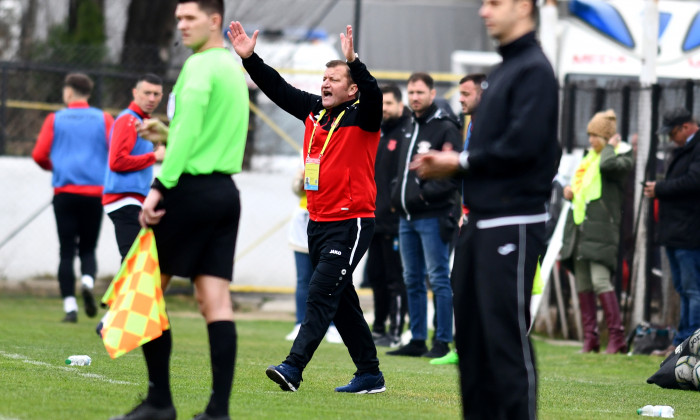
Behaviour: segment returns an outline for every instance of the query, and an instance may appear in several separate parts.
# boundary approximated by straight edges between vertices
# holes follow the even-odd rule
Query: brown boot
[[[596,297],[593,291],[578,293],[580,309],[584,335],[584,340],[583,347],[580,351],[580,353],[599,352],[600,348],[596,312],[597,314]]]
[[[609,338],[607,347],[605,352],[609,354],[620,353],[627,353],[627,346],[621,319],[617,298],[614,291],[598,294],[604,313],[608,328]]]

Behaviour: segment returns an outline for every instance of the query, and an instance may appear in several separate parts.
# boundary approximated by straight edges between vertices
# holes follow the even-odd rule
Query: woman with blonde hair
[[[596,295],[600,301],[607,323],[609,337],[606,353],[624,353],[627,349],[617,298],[610,278],[617,266],[624,188],[628,173],[633,167],[632,147],[622,141],[617,133],[615,112],[611,109],[596,113],[587,126],[591,148],[577,168],[570,185],[564,188],[564,198],[572,201],[572,209],[567,218],[561,255],[562,262],[569,268],[573,268],[580,305],[581,316],[584,332],[584,343],[581,352],[598,352],[600,348],[598,335]]]

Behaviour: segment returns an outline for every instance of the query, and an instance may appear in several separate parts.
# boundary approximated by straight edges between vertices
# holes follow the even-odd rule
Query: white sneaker
[[[408,344],[411,340],[412,338],[412,334],[409,328],[401,335],[400,340],[400,345],[404,345]]]
[[[288,341],[294,341],[298,334],[300,329],[300,325],[302,324],[295,324],[294,329],[284,338]]]
[[[342,344],[343,342],[342,338],[337,329],[334,325],[331,325],[328,329],[325,338],[327,342],[332,343],[338,344]]]

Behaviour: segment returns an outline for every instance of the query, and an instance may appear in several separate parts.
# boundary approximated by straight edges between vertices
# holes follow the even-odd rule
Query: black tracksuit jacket
[[[558,108],[558,85],[551,66],[535,39],[536,35],[532,32],[498,49],[504,60],[492,70],[482,87],[483,91],[468,148],[468,170],[462,174],[464,201],[470,212],[470,216],[485,217],[537,214],[545,212],[544,204],[550,197],[552,181],[556,173],[561,155],[561,149],[557,140]]]
[[[410,141],[412,130],[411,112],[404,106],[403,113],[399,118],[383,121],[381,128],[381,133],[375,163],[375,179],[377,190],[375,217],[375,233],[398,235],[399,210],[392,205],[391,198],[392,181],[396,177],[402,144]]]
[[[659,201],[659,242],[663,245],[684,249],[700,249],[700,145],[700,131],[697,131],[689,143],[672,151],[672,159],[668,167],[665,179],[656,183],[655,193]]]

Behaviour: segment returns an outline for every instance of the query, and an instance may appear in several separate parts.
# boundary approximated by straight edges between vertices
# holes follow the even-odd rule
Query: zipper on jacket
[[[416,122],[414,122],[414,130],[408,150],[406,158],[401,189],[401,204],[403,209],[406,214],[407,220],[412,220],[406,204],[406,188],[409,172],[409,166],[411,159],[413,150],[418,133],[419,129],[419,124]]]

